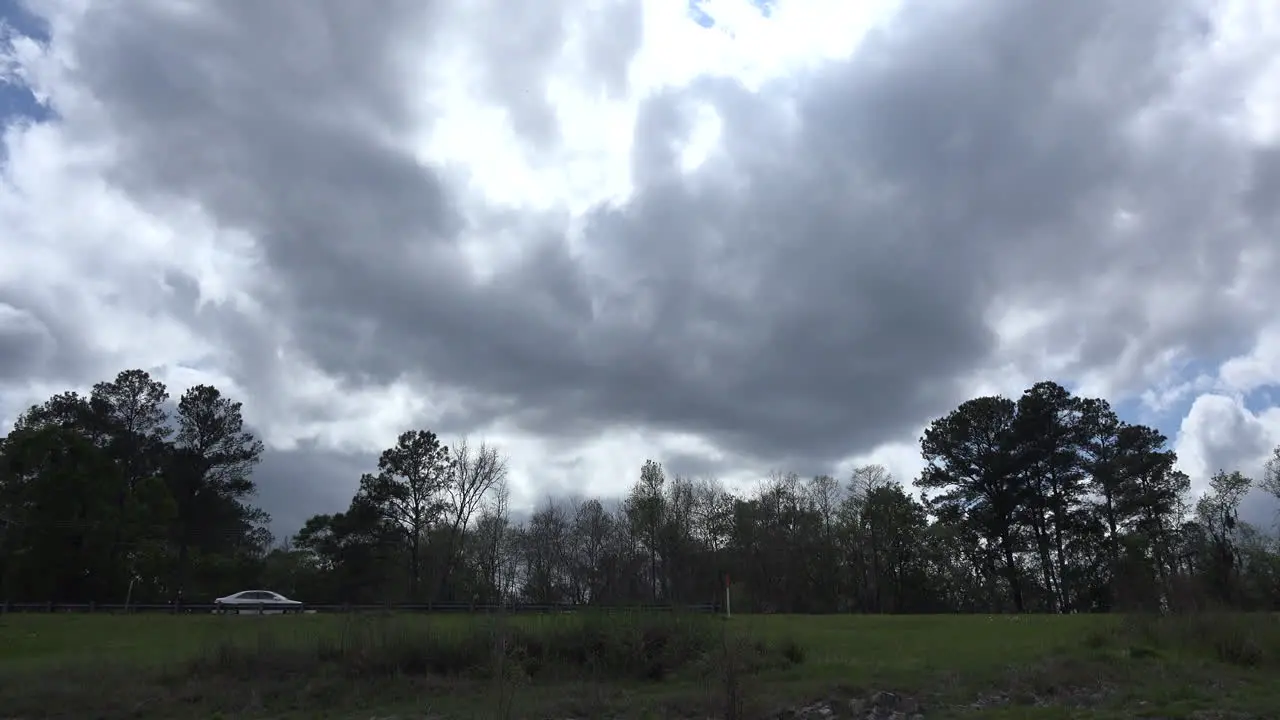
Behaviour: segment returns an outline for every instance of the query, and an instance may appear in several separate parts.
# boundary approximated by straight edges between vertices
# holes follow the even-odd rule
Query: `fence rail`
[[[705,614],[719,612],[720,608],[718,604],[620,606],[616,605],[524,604],[493,605],[489,604],[441,603],[412,604],[407,603],[385,603],[381,604],[305,604],[300,607],[288,607],[289,612],[321,613],[325,614],[387,612],[460,614],[492,614],[500,612],[527,614],[569,613],[578,612],[631,613],[641,612],[650,613],[688,612]],[[154,604],[43,603],[18,603],[2,602],[0,606],[0,613],[88,613],[209,614],[222,610],[244,614],[284,612],[286,608],[268,603],[243,605],[232,607],[212,604],[178,603]]]

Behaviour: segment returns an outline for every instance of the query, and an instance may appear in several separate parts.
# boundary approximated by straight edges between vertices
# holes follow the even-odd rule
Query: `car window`
[[[262,592],[258,591],[251,591],[246,594],[246,599],[257,600],[263,600],[270,599],[267,593]]]

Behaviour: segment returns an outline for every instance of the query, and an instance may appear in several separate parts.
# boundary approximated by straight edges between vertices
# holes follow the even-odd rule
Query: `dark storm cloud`
[[[201,14],[177,16],[146,5],[126,13],[94,9],[76,40],[79,78],[98,100],[122,151],[115,177],[138,198],[191,197],[230,227],[247,227],[259,237],[279,286],[265,299],[322,368],[368,384],[416,374],[484,396],[471,422],[505,412],[536,433],[585,436],[617,422],[700,432],[732,451],[766,462],[804,458],[818,464],[898,436],[962,397],[955,379],[986,364],[995,344],[985,317],[994,298],[1068,297],[1083,305],[1101,273],[1141,274],[1145,281],[1227,282],[1247,232],[1215,232],[1241,205],[1216,183],[1244,172],[1236,154],[1207,128],[1185,128],[1174,155],[1136,142],[1131,120],[1170,86],[1180,47],[1204,36],[1203,22],[1173,2],[1030,2],[1009,0],[913,8],[854,58],[750,93],[732,82],[707,80],[648,99],[636,126],[634,199],[590,214],[583,254],[570,256],[558,217],[492,215],[468,229],[445,176],[389,146],[383,137],[411,125],[403,57],[407,44],[434,42],[435,11],[420,3],[395,3],[372,15],[335,2],[209,3]],[[545,73],[564,34],[562,8],[549,2],[503,16],[500,42],[478,72],[527,139],[549,148],[557,142],[545,97]],[[1124,337],[1166,342],[1123,297],[1058,342],[1086,342],[1081,369],[1113,362]],[[602,83],[617,92],[638,41],[633,5],[615,5],[584,53]],[[527,258],[491,282],[474,280],[455,242],[463,231],[515,230],[526,238]],[[708,164],[688,177],[677,174],[671,143],[683,137],[697,103],[713,105],[724,119],[723,147]],[[1197,314],[1162,332],[1230,339],[1244,331],[1219,300],[1206,297]],[[264,338],[243,341],[241,377],[249,384],[280,380]],[[1139,241],[1111,243],[1113,214],[1122,207],[1145,219]],[[1207,261],[1201,255],[1210,234],[1223,250]],[[1160,243],[1160,267],[1147,267],[1152,243]]]
[[[1258,217],[1268,219],[1275,225],[1280,225],[1280,147],[1273,147],[1259,152],[1255,158],[1250,187],[1247,197],[1250,208]]]
[[[343,119],[343,108],[363,108],[362,115],[395,127],[404,120],[403,97],[387,86],[394,51],[404,44],[391,32],[414,24],[398,17],[368,24],[342,17],[339,2],[327,7],[285,3],[265,18],[249,15],[182,23],[159,13],[106,14],[82,46],[84,80],[104,101],[128,160],[117,167],[117,179],[143,197],[190,195],[229,226],[245,226],[257,233],[275,270],[285,281],[277,309],[291,313],[298,338],[325,369],[380,382],[423,367],[447,381],[469,373],[490,374],[477,385],[498,393],[547,375],[558,386],[574,375],[572,351],[556,339],[583,322],[581,298],[576,313],[563,303],[573,285],[572,268],[559,247],[550,244],[522,267],[522,277],[507,279],[500,295],[475,288],[450,242],[460,222],[437,175]],[[291,27],[292,14],[281,8],[293,8],[310,18],[301,30],[314,29],[291,47],[292,63],[278,62],[276,38]],[[338,78],[325,80],[326,62],[334,62]],[[250,3],[231,3],[229,8],[246,9]]]
[[[334,452],[311,446],[303,445],[291,450],[273,449],[265,454],[253,477],[260,488],[256,503],[272,512],[271,528],[279,541],[297,532],[307,519],[315,515],[342,512],[347,509],[362,473],[376,470],[377,456]]]
[[[669,475],[690,478],[713,478],[722,477],[735,468],[731,463],[714,459],[701,454],[675,451],[664,454],[662,461],[665,470]]]
[[[37,368],[52,353],[54,342],[44,324],[28,313],[0,302],[0,380],[20,381]]]
[[[83,342],[77,319],[66,312],[67,308],[20,287],[0,288],[0,380],[23,383],[36,378],[47,381],[59,381],[74,384],[100,369],[100,364]]]

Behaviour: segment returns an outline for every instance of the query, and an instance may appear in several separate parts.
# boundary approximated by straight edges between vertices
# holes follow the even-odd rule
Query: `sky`
[[[1280,93],[1280,4],[1245,0],[864,0],[549,0],[545,2],[252,0],[0,0],[0,426],[32,403],[139,366],[168,383],[172,393],[206,382],[237,398],[269,449],[256,477],[278,534],[292,533],[308,515],[344,509],[359,477],[402,430],[419,427],[500,446],[510,459],[515,505],[529,507],[554,494],[621,495],[647,458],[747,489],[773,470],[845,475],[856,465],[879,461],[908,483],[921,467],[917,438],[929,421],[979,393],[1016,394],[1042,378],[1110,400],[1125,418],[1164,430],[1199,490],[1218,467],[1256,474],[1280,435]],[[1242,514],[1269,526],[1277,508],[1255,493]]]

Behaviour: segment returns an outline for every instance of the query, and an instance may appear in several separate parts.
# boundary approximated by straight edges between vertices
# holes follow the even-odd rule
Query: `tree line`
[[[748,492],[736,492],[715,479],[682,477],[650,459],[624,498],[549,499],[521,521],[510,510],[506,459],[497,447],[460,440],[450,445],[428,429],[403,432],[360,482],[346,510],[311,517],[294,536],[277,542],[267,530],[270,516],[252,504],[262,443],[244,429],[240,405],[206,384],[190,388],[172,405],[166,387],[141,370],[128,370],[83,396],[68,391],[26,411],[0,443],[0,600],[46,602],[201,601],[239,589],[266,587],[311,603],[462,603],[683,604],[717,602],[729,581],[735,609],[762,612],[1084,612],[1204,608],[1280,609],[1280,546],[1267,531],[1239,521],[1240,503],[1256,482],[1238,471],[1218,471],[1203,496],[1194,499],[1165,436],[1153,428],[1121,421],[1104,399],[1078,397],[1054,382],[1039,382],[1016,399],[990,395],[967,401],[929,425],[920,441],[925,470],[913,482],[920,499],[879,465],[856,468],[848,478],[773,473]],[[1279,447],[1256,485],[1280,498]]]

